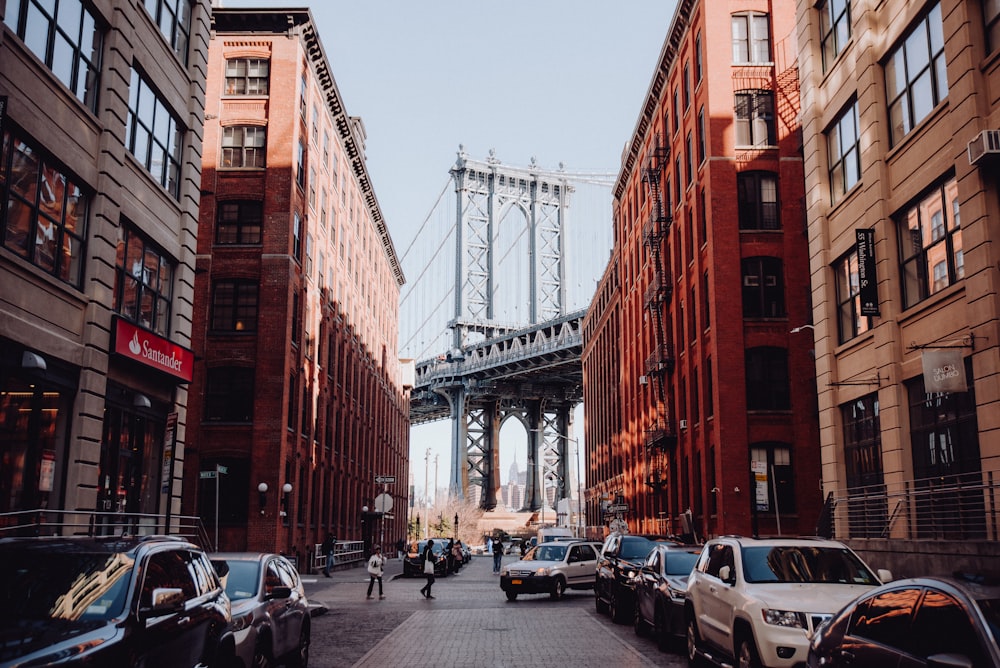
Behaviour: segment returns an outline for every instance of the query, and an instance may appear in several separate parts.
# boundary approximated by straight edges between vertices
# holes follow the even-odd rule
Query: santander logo
[[[193,352],[152,333],[141,330],[123,319],[117,319],[115,351],[188,382],[192,380]]]
[[[142,347],[139,342],[138,337],[138,333],[135,333],[132,338],[128,345],[131,352],[135,355],[140,355],[142,351]]]

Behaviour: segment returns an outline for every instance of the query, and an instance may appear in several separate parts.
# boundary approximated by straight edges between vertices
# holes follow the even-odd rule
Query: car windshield
[[[57,620],[75,622],[105,621],[119,616],[123,611],[134,562],[130,557],[120,553],[43,552],[31,551],[5,551],[0,557],[4,564],[0,578],[0,599],[7,602],[0,610],[0,625],[10,626],[19,621],[42,621]]]
[[[228,574],[222,578],[224,583],[227,596],[233,600],[238,600],[251,598],[257,596],[260,579],[260,562],[256,560],[252,561],[242,560],[228,560],[227,564],[229,568]]]
[[[685,551],[678,551],[666,553],[666,562],[665,571],[666,575],[688,575],[693,569],[701,553],[697,552],[693,553]]]
[[[619,553],[620,558],[632,560],[640,560],[645,558],[649,553],[653,546],[653,542],[645,538],[633,536],[622,539]]]
[[[770,546],[746,547],[742,549],[744,576],[747,582],[766,583],[840,583],[870,585],[879,585],[877,578],[854,553],[845,548],[804,545]]]
[[[529,551],[523,559],[527,561],[533,560],[548,561],[560,561],[564,559],[567,549],[567,545],[546,543],[537,546]]]

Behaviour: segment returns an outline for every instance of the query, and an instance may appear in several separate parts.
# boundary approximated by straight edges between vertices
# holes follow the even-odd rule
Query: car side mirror
[[[928,668],[973,668],[974,664],[967,656],[958,654],[952,654],[938,654],[927,657],[927,664]]]
[[[719,568],[719,578],[728,584],[732,583],[731,582],[731,570],[730,566],[726,565]]]
[[[149,607],[141,609],[139,613],[140,618],[144,619],[162,616],[182,611],[184,609],[185,597],[182,589],[178,588],[155,588],[152,593],[151,598],[151,603]]]
[[[290,597],[292,591],[290,587],[286,586],[274,586],[267,591],[267,599],[282,599]]]
[[[877,569],[877,575],[882,583],[887,583],[893,581],[893,576],[890,570],[886,569]]]

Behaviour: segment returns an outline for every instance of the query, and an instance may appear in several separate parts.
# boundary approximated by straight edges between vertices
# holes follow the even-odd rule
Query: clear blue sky
[[[348,114],[362,117],[366,128],[368,171],[398,253],[402,254],[445,183],[461,143],[471,158],[484,159],[492,147],[500,160],[512,165],[527,165],[533,156],[541,167],[555,169],[561,161],[569,171],[618,172],[623,145],[631,137],[675,8],[675,0],[509,0],[503,3],[448,0],[323,0],[289,5],[243,0],[224,7],[310,7]],[[438,456],[438,485],[445,486],[450,472],[449,423],[414,428],[411,439],[411,465],[418,494],[423,493],[425,451],[430,446]],[[515,455],[515,445],[501,444],[501,469],[505,478]],[[523,467],[527,454],[519,449],[515,458]],[[582,418],[575,424],[576,437],[583,437]],[[428,478],[433,488],[433,461]]]

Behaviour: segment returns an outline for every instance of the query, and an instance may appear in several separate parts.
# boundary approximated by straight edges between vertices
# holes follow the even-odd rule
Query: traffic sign
[[[216,471],[220,474],[228,474],[228,467],[226,466],[216,464]]]
[[[616,504],[611,504],[607,507],[606,512],[610,514],[619,513],[623,513],[628,512],[629,508],[628,504],[620,503]]]
[[[213,479],[217,477],[217,472],[214,470],[210,470],[206,471],[200,471],[200,479]]]
[[[388,494],[383,493],[378,495],[374,500],[374,506],[376,511],[382,513],[388,513],[393,507],[393,498]]]
[[[375,484],[393,484],[397,481],[395,476],[379,475],[381,476],[375,476]]]

